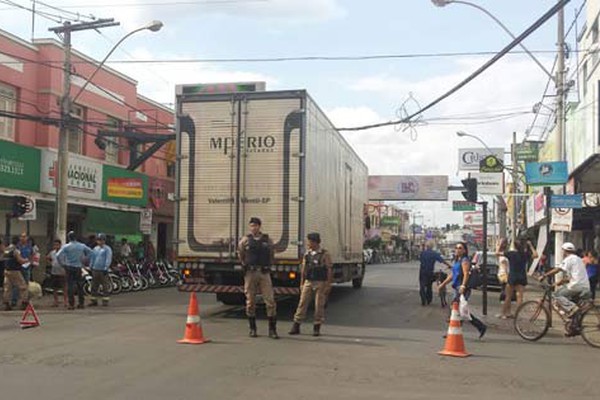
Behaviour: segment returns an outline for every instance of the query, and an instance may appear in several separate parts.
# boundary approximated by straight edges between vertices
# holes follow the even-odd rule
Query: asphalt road
[[[184,331],[188,297],[172,288],[115,296],[110,307],[68,312],[39,306],[42,327],[25,330],[18,329],[19,312],[0,313],[0,393],[2,399],[83,399],[87,400],[136,399],[346,399],[430,399],[436,396],[451,399],[526,399],[597,399],[600,392],[600,350],[589,347],[580,338],[566,339],[555,333],[537,343],[527,343],[512,333],[509,324],[487,317],[494,326],[482,342],[478,340],[475,330],[469,326],[464,328],[467,350],[474,355],[466,359],[439,357],[436,352],[444,346],[445,316],[438,303],[422,308],[416,292],[416,264],[370,265],[363,289],[355,290],[348,286],[336,287],[331,296],[322,338],[312,338],[310,324],[303,325],[304,334],[296,338],[286,335],[295,306],[293,301],[279,303],[280,341],[266,338],[267,324],[263,313],[259,322],[259,339],[248,338],[246,321],[241,307],[228,307],[217,304],[212,295],[200,295],[203,328],[211,343],[197,346],[176,344]]]

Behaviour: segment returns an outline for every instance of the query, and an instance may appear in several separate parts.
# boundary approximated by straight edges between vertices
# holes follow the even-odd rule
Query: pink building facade
[[[173,189],[174,162],[173,145],[169,143],[133,171],[128,170],[131,144],[126,138],[98,138],[99,131],[125,131],[155,134],[173,134],[174,111],[137,93],[137,81],[109,67],[103,67],[80,95],[81,88],[97,67],[98,62],[73,49],[72,60],[71,99],[77,97],[72,107],[71,118],[77,121],[76,127],[69,130],[70,163],[69,168],[69,228],[77,230],[82,236],[104,231],[117,240],[124,236],[137,240],[141,235],[139,219],[143,212],[148,217],[147,209],[152,211],[151,232],[145,229],[160,256],[169,256],[170,240],[173,208],[168,199],[168,191]],[[59,41],[48,39],[35,40],[31,43],[0,30],[0,210],[10,213],[14,196],[24,195],[35,201],[36,215],[28,222],[12,219],[8,221],[12,235],[29,229],[30,234],[44,245],[52,236],[54,223],[55,187],[54,175],[60,116],[60,102],[63,84],[63,48]],[[0,233],[4,236],[7,231],[7,221],[3,217],[0,222]],[[139,151],[150,145],[137,145]]]

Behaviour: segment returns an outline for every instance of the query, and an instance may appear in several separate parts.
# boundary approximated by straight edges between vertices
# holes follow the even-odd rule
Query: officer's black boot
[[[319,324],[315,324],[313,327],[313,336],[318,337],[316,336],[320,336],[320,329],[321,325]]]
[[[274,317],[270,317],[269,320],[269,337],[273,339],[279,339],[279,337],[276,330],[276,318]]]
[[[249,337],[255,338],[259,335],[257,335],[257,331],[256,318],[254,317],[249,317]]]
[[[300,323],[294,322],[292,327],[290,331],[289,330],[289,335],[299,335],[300,333]]]

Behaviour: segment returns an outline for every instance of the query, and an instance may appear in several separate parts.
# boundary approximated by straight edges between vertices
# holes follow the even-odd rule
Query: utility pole
[[[517,151],[517,136],[516,132],[513,132],[513,137],[511,149],[512,167],[512,186],[511,190],[512,196],[512,209],[511,232],[511,241],[510,248],[513,252],[516,248],[515,246],[517,235],[517,197],[516,197],[518,181]]]
[[[487,316],[488,306],[488,295],[487,291],[488,271],[488,259],[487,255],[488,251],[488,246],[487,242],[488,238],[487,232],[488,226],[488,201],[484,201],[479,203],[482,207],[483,219],[483,232],[482,255],[482,273],[483,277],[482,282],[482,312],[484,316]]]
[[[558,36],[557,45],[558,49],[556,79],[557,103],[556,111],[557,125],[557,135],[555,161],[564,161],[564,152],[565,120],[564,116],[565,112],[565,97],[564,74],[565,64],[564,21],[564,9],[562,6],[557,14],[558,24]],[[562,261],[562,247],[564,240],[564,233],[557,231],[555,234],[555,261],[554,266],[559,265]],[[557,188],[558,194],[562,193],[562,188]],[[551,219],[551,213],[548,213],[548,219]]]
[[[76,31],[87,30],[119,25],[114,19],[100,19],[96,21],[81,23],[73,25],[68,21],[64,22],[62,26],[50,28],[49,31],[59,34],[63,33],[63,49],[64,53],[63,74],[63,91],[61,101],[61,116],[59,129],[58,160],[57,159],[58,169],[56,191],[55,220],[55,238],[59,239],[64,242],[66,239],[68,204],[68,177],[69,155],[69,130],[73,128],[71,122],[71,98],[70,94],[71,88],[71,32]]]

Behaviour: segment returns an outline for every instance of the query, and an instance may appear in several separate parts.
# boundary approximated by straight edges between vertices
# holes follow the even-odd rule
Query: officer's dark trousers
[[[433,298],[432,288],[433,280],[433,273],[420,272],[419,279],[420,289],[421,305],[427,305],[431,303]]]
[[[82,277],[82,269],[75,267],[65,267],[67,280],[67,289],[69,304],[71,307],[75,305],[75,288],[77,288],[78,300],[80,305],[84,305],[84,295]]]

